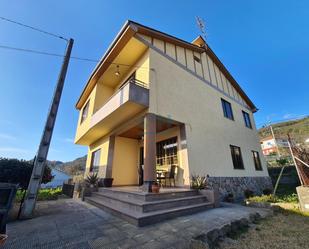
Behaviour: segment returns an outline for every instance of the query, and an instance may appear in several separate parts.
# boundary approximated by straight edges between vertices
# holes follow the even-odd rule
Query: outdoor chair
[[[176,185],[175,182],[176,170],[177,166],[175,165],[171,165],[170,170],[168,172],[164,172],[160,174],[157,175],[157,179],[159,182],[160,185],[163,179],[164,181],[164,186],[167,186],[167,180],[169,180],[169,186],[171,187],[172,180],[175,188]]]

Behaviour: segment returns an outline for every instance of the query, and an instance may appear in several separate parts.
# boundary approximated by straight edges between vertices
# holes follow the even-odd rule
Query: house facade
[[[246,188],[259,192],[266,188],[271,188],[271,183],[261,149],[253,115],[258,110],[203,39],[199,37],[191,43],[134,22],[128,21],[123,27],[92,73],[76,105],[80,112],[75,139],[75,143],[88,146],[88,155],[85,175],[96,171],[101,178],[113,178],[113,186],[142,185],[145,191],[149,191],[152,183],[156,181],[158,171],[169,170],[173,164],[176,168],[175,173],[175,185],[181,187],[190,186],[190,175],[209,175],[209,184],[218,186],[222,195],[231,192],[239,196]]]
[[[263,154],[266,156],[270,155],[274,153],[278,153],[278,147],[283,148],[280,150],[285,151],[285,150],[289,151],[288,139],[284,138],[275,138],[271,136],[267,137],[266,137],[260,140],[260,142]],[[289,153],[288,151],[287,153]]]

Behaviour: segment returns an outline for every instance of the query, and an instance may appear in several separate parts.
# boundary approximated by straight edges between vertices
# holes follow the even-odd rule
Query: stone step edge
[[[108,188],[99,188],[99,191],[97,192],[101,192],[101,193],[105,191],[108,192],[116,192],[122,194],[126,194],[135,195],[143,197],[152,196],[158,196],[175,195],[173,194],[177,195],[178,193],[182,194],[183,193],[196,193],[197,195],[199,194],[197,190],[193,189],[181,190],[173,192],[154,193],[146,193],[148,194],[137,192],[131,192],[128,190],[123,190]]]
[[[98,197],[99,198],[101,196],[115,200],[121,202],[137,206],[144,207],[150,206],[153,205],[169,203],[182,201],[185,200],[191,200],[204,198],[205,199],[205,203],[208,202],[206,197],[202,195],[198,195],[182,197],[170,199],[157,200],[153,201],[149,201],[135,200],[131,198],[126,197],[118,198],[112,195],[101,192],[94,192],[94,197]]]
[[[85,197],[85,201],[89,201],[92,203],[94,202],[107,208],[107,209],[111,209],[118,212],[135,219],[139,219],[156,216],[163,214],[171,213],[183,210],[187,210],[192,208],[201,207],[213,207],[213,204],[208,202],[197,204],[190,205],[186,206],[177,207],[161,210],[148,212],[144,213],[131,210],[113,207],[109,206],[108,204],[101,200],[96,198],[90,197]]]

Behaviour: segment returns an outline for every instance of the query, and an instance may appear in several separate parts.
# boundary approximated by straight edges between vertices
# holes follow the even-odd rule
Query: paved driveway
[[[268,211],[261,209],[249,208],[237,205],[226,205],[220,208],[214,209],[191,215],[181,217],[146,227],[138,228],[95,207],[83,202],[70,199],[62,199],[57,201],[39,202],[37,205],[36,217],[29,220],[13,222],[8,224],[8,231],[9,238],[3,249],[50,248],[74,248],[78,249],[89,248],[180,248],[188,248],[191,239],[216,227],[220,227],[236,219],[247,217],[252,213],[259,212],[263,217]]]

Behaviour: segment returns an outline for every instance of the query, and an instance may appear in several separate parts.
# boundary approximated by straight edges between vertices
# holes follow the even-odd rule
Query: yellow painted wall
[[[253,126],[254,120],[251,111],[246,108],[235,101],[225,96],[220,92],[163,56],[156,51],[151,49],[150,52],[150,67],[155,68],[155,72],[151,72],[150,84],[150,104],[149,111],[164,117],[169,117],[175,120],[186,124],[188,153],[190,173],[203,174],[208,174],[211,176],[267,176],[268,174],[260,146],[256,129],[250,129],[245,126],[242,114],[242,110],[247,111],[250,115]],[[240,146],[242,153],[245,170],[237,170],[233,169],[232,161],[229,144]],[[235,121],[231,121],[223,116],[221,101],[222,97],[231,102],[233,110]],[[263,166],[263,171],[256,171],[255,169],[251,149],[259,152]],[[151,84],[155,82],[156,85]]]
[[[114,91],[114,89],[110,87],[103,84],[103,82],[101,82],[97,84],[96,88],[95,100],[94,105],[94,109],[93,113],[94,113],[102,107],[105,102],[109,100],[109,98],[113,95]]]
[[[90,122],[92,115],[98,111],[114,94],[119,91],[119,88],[135,70],[136,74],[136,79],[142,81],[146,87],[149,85],[149,54],[148,49],[136,62],[128,72],[126,75],[122,75],[122,79],[117,86],[113,88],[103,84],[105,83],[101,81],[98,83],[96,85],[89,96],[87,101],[90,100],[88,115],[81,125],[80,121],[83,108],[80,110],[78,123],[76,131],[75,142],[76,142],[89,130],[90,126]]]
[[[97,88],[97,86],[95,86],[84,105],[82,108],[79,113],[79,117],[77,126],[75,138],[75,142],[78,141],[79,138],[84,135],[86,131],[88,131],[90,124],[91,117],[93,113],[95,105],[95,99]],[[82,111],[87,103],[88,103],[89,100],[89,105],[88,114],[87,118],[81,123]]]
[[[89,171],[91,163],[91,158],[92,152],[97,151],[95,150],[101,149],[100,156],[100,165],[98,175],[101,178],[105,177],[105,173],[106,169],[108,152],[109,142],[109,137],[105,138],[100,139],[88,147],[88,151],[86,164],[85,177],[89,174]]]
[[[234,88],[233,90],[235,91],[234,96],[232,91],[228,89],[232,89],[232,85],[226,78],[214,62],[205,52],[201,53],[193,51],[187,48],[186,49],[167,42],[162,41],[157,39],[153,39],[153,46],[161,51],[171,58],[184,66],[189,70],[201,77],[207,81],[211,84],[217,87],[226,94],[234,98],[242,104],[248,106],[244,100]],[[151,37],[143,35],[140,35],[142,39],[143,39],[149,43],[151,43]],[[201,59],[201,63],[194,61],[193,55]]]
[[[114,178],[113,185],[134,185],[138,184],[138,155],[139,145],[138,140],[128,138],[120,137],[116,137],[115,140],[114,158],[113,162],[112,177]]]

